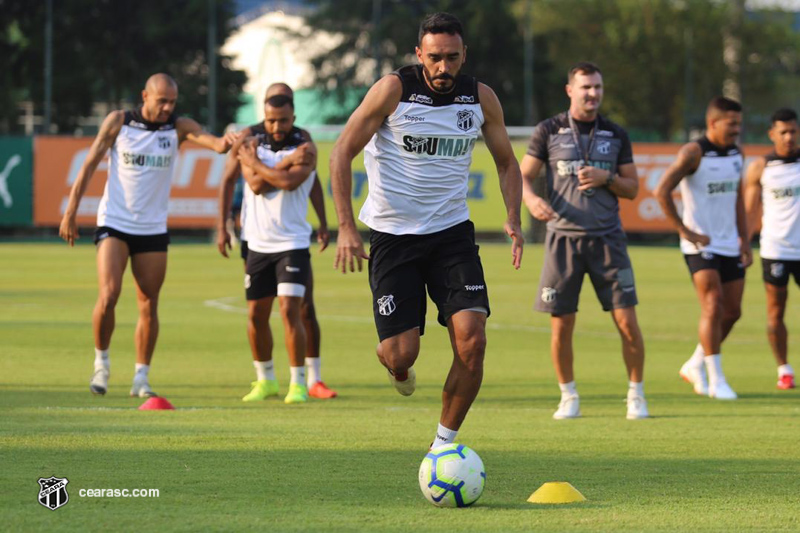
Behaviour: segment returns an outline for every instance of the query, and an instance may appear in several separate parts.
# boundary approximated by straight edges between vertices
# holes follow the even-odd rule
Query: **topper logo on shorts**
[[[38,494],[38,499],[39,503],[53,511],[63,506],[70,500],[65,486],[69,483],[68,478],[58,478],[53,476],[49,478],[39,478],[38,482],[40,486],[40,490]]]
[[[393,295],[389,294],[381,297],[377,300],[379,314],[384,316],[388,316],[392,314],[396,309],[396,305],[393,299]]]
[[[465,285],[465,290],[470,291],[480,291],[485,289],[485,285],[480,284],[482,285]]]
[[[551,303],[556,300],[557,292],[556,288],[547,287],[543,287],[541,293],[541,300],[545,303]]]

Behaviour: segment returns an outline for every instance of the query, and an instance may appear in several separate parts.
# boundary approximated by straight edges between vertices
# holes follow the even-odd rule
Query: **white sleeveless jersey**
[[[702,150],[702,161],[694,174],[685,177],[680,183],[683,207],[682,218],[684,225],[690,230],[710,237],[710,244],[701,249],[685,239],[680,240],[681,251],[685,254],[692,255],[702,252],[708,252],[724,256],[735,257],[740,255],[739,236],[737,225],[736,206],[744,159],[738,146],[718,147],[711,143],[705,136],[697,142]]]
[[[760,241],[760,254],[762,258],[777,260],[800,260],[800,151],[787,158],[781,158],[773,152],[766,157],[766,165],[761,177],[763,213]]]
[[[484,121],[475,78],[461,75],[456,78],[455,87],[451,93],[444,95],[432,92],[424,81],[421,66],[406,66],[393,73],[400,78],[403,86],[403,93],[397,108],[384,122],[365,148],[364,153],[369,189],[368,195],[358,218],[372,229],[391,234],[428,234],[443,230],[469,219],[469,211],[466,203],[469,171],[473,149]]]
[[[259,194],[254,194],[247,184],[245,188],[242,211],[247,213],[244,220],[244,233],[247,239],[248,249],[261,253],[275,253],[298,249],[307,249],[310,245],[311,225],[307,222],[308,199],[315,177],[315,172],[311,172],[307,179],[296,189],[292,191],[274,188],[266,190]],[[306,141],[299,129],[294,128],[283,143],[276,143],[267,135],[258,135],[259,143],[256,156],[267,166],[273,168],[285,157]]]
[[[176,117],[172,116],[164,123],[154,123],[145,120],[139,110],[125,112],[124,123],[110,151],[108,178],[98,209],[97,226],[107,226],[122,232],[135,235],[150,235],[166,233],[171,182],[179,145],[175,123]]]

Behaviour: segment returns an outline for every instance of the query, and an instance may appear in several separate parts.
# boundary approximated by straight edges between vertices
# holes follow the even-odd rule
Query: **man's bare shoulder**
[[[370,91],[388,100],[395,100],[399,101],[402,95],[403,87],[400,77],[393,73],[384,76],[374,84]]]
[[[496,94],[492,88],[481,82],[477,83],[479,98],[482,101],[486,98],[498,99],[497,98]]]
[[[694,160],[698,161],[702,158],[703,150],[699,142],[700,141],[692,141],[685,144],[680,148],[678,153],[679,157],[686,159]]]

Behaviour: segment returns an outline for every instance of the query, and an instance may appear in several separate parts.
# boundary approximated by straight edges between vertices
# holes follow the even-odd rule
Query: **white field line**
[[[526,325],[499,323],[490,319],[487,323],[487,330],[510,331],[515,331],[533,333],[549,333],[551,328]],[[204,301],[204,305],[224,311],[240,314],[247,314],[247,309],[229,302],[239,301],[239,297],[223,297]],[[364,316],[340,315],[327,315],[319,314],[319,319],[326,321],[366,324],[374,325],[373,317]],[[645,334],[645,341],[649,340],[675,342],[696,342],[697,338],[693,335],[649,335]],[[620,337],[610,323],[608,331],[601,331],[580,329],[576,333],[581,336],[615,339]],[[736,344],[760,344],[761,340],[736,339]],[[435,327],[439,322],[426,321],[426,326]]]

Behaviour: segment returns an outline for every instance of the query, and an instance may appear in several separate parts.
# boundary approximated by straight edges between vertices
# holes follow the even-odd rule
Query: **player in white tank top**
[[[158,297],[166,272],[167,223],[170,183],[179,144],[188,139],[220,153],[227,152],[236,136],[216,137],[204,131],[194,120],[173,115],[178,94],[176,82],[166,74],[155,74],[149,78],[142,93],[143,103],[141,108],[133,112],[113,111],[106,117],[72,188],[69,201],[61,222],[59,235],[72,246],[78,237],[76,215],[80,201],[102,158],[110,149],[109,176],[98,213],[97,255],[99,292],[93,315],[95,346],[94,374],[90,382],[91,393],[103,395],[107,390],[110,370],[109,347],[114,328],[114,311],[121,289],[123,274],[129,258],[139,295],[139,316],[137,324],[136,367],[131,396],[148,397],[156,395],[149,386],[148,372],[158,334]]]
[[[711,100],[706,113],[707,135],[699,141],[691,142],[681,148],[676,159],[664,174],[655,192],[666,217],[676,227],[681,238],[681,247],[701,303],[700,340],[692,356],[682,367],[679,374],[694,387],[696,393],[727,400],[737,399],[737,395],[728,384],[721,367],[721,344],[741,315],[741,303],[744,287],[744,271],[752,262],[741,187],[742,155],[736,143],[741,127],[742,109],[739,103],[720,96]],[[683,217],[679,215],[671,193],[680,184],[683,197]]]
[[[757,158],[747,169],[746,206],[751,237],[761,228],[760,237],[763,277],[767,303],[768,339],[778,367],[778,389],[790,389],[795,387],[794,372],[788,361],[788,334],[784,319],[788,295],[788,286],[791,275],[800,286],[800,157],[798,117],[794,110],[784,108],[776,111],[772,117],[769,136],[774,146],[774,152],[766,156]]]
[[[490,88],[458,73],[466,59],[462,25],[457,18],[444,12],[427,16],[421,25],[416,53],[419,65],[402,68],[376,82],[347,123],[331,154],[331,181],[339,222],[335,268],[361,271],[363,260],[368,258],[354,220],[351,196],[353,159],[364,149],[369,183],[369,197],[359,217],[388,242],[387,249],[409,243],[419,246],[432,242],[436,235],[467,222],[466,191],[470,153],[480,129],[496,163],[507,214],[505,230],[512,239],[512,264],[519,268],[522,249],[522,235],[520,227],[521,175],[505,129],[501,105]],[[415,389],[414,363],[419,353],[422,317],[413,315],[422,307],[426,285],[419,259],[400,265],[409,275],[406,293],[414,295],[400,311],[394,302],[394,294],[376,295],[373,283],[373,311],[381,340],[377,352],[380,363],[388,370],[390,381],[401,394],[410,395]],[[432,446],[452,441],[480,388],[485,342],[485,323],[489,309],[460,308],[443,321],[447,323],[459,363],[454,363],[447,379],[440,422]],[[385,253],[380,261],[374,256],[369,267],[371,275],[381,268],[392,271],[392,262],[399,254]],[[476,253],[472,263],[460,262],[446,272],[454,286],[462,286],[456,277],[460,268],[472,268],[478,259]],[[393,331],[381,330],[395,311],[404,317]],[[467,285],[485,294],[485,285]],[[397,292],[398,299],[403,288],[398,285],[388,290]]]
[[[307,381],[309,396],[320,399],[331,399],[337,396],[337,392],[329,388],[322,378],[321,351],[321,329],[317,319],[313,295],[313,272],[309,271],[309,278],[302,304],[302,317],[306,334],[306,357]],[[231,238],[225,225],[229,215],[235,181],[241,176],[241,167],[238,157],[238,148],[236,144],[228,154],[222,178],[220,182],[220,209],[219,213],[217,245],[220,252],[224,257],[228,257],[228,251],[231,247]],[[276,381],[270,354],[261,354],[256,350],[252,352],[256,376],[257,387],[242,399],[249,401],[267,397],[271,391],[260,383],[267,381]],[[318,217],[317,241],[320,246],[320,252],[326,249],[329,241],[323,190],[315,171],[315,178],[309,196],[310,201]],[[285,170],[298,163],[316,164],[317,154],[316,147],[307,131],[296,128],[307,142],[298,146],[289,156],[282,159],[275,168]],[[247,253],[246,244],[247,235],[244,229],[247,223],[248,205],[252,203],[254,194],[249,186],[245,186],[241,213],[242,243],[242,257],[246,260]],[[293,89],[284,83],[274,83],[267,88],[265,100],[280,94],[293,98]],[[243,129],[241,142],[253,135],[267,133],[265,121]]]

